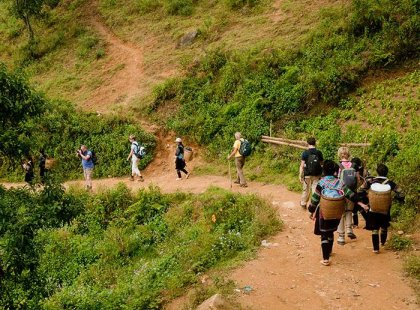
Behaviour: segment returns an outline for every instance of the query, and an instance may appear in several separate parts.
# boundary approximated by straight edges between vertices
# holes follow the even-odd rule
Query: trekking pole
[[[232,189],[232,184],[231,169],[231,163],[229,159],[228,162],[228,170],[230,185],[230,189]]]

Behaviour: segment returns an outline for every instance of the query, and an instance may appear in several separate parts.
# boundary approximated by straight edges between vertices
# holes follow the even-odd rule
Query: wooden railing
[[[307,143],[306,141],[298,140],[293,140],[289,139],[281,138],[266,136],[262,136],[261,141],[267,143],[282,145],[293,147],[301,149],[307,149]],[[368,147],[372,144],[368,143],[341,143],[338,145],[342,146],[351,147]]]

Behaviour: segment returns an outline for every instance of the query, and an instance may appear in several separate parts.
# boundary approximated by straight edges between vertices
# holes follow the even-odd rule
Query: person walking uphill
[[[330,160],[326,160],[323,166],[324,177],[319,181],[313,194],[308,209],[311,214],[311,218],[315,220],[314,235],[321,235],[321,246],[323,259],[320,264],[327,266],[330,265],[330,255],[332,251],[334,240],[333,232],[337,230],[345,204],[344,197],[357,204],[357,197],[341,180],[337,178],[339,168],[337,164]],[[341,198],[342,206],[341,212],[338,206],[330,204],[330,208],[338,209],[338,215],[330,216],[328,218],[326,210],[322,210],[322,201],[323,197],[329,197],[338,200]],[[359,203],[362,207],[367,208],[366,205]]]
[[[358,178],[357,172],[350,160],[351,155],[350,150],[346,147],[341,147],[338,149],[339,167],[339,178],[348,188],[354,192],[358,191],[357,190],[357,186]],[[345,233],[351,240],[356,239],[356,235],[354,234],[352,225],[354,205],[351,201],[347,200],[346,203],[346,207],[339,225],[337,230],[339,234],[337,242],[340,246],[345,244]]]
[[[241,145],[241,144],[245,142],[245,140],[241,138],[241,134],[240,132],[236,132],[234,136],[235,136],[235,143],[234,141],[233,149],[231,153],[227,158],[229,160],[233,157],[235,157],[235,161],[237,173],[237,180],[233,183],[238,184],[240,184],[240,187],[247,187],[247,184],[244,176],[243,169],[245,162],[245,156],[240,153]]]
[[[130,152],[127,158],[127,161],[129,161],[131,157],[132,168],[130,180],[133,181],[136,175],[138,176],[138,181],[142,182],[145,180],[144,179],[138,167],[139,162],[141,158],[140,146],[136,140],[136,138],[134,135],[130,135],[129,138],[130,144],[131,142]]]
[[[303,152],[301,158],[301,162],[299,170],[299,181],[302,183],[303,187],[300,204],[303,209],[307,209],[307,203],[311,195],[311,191],[314,192],[321,177],[322,171],[323,155],[321,151],[317,150],[315,146],[316,142],[315,138],[311,137],[307,139],[308,149]]]
[[[178,176],[176,180],[182,180],[181,172],[184,172],[186,175],[186,179],[188,179],[190,174],[189,174],[187,170],[185,170],[186,165],[184,157],[184,146],[182,142],[182,139],[178,137],[175,141],[177,144],[177,146],[175,154],[175,168],[177,172],[177,176]]]
[[[87,191],[88,190],[92,190],[92,178],[94,166],[93,157],[92,151],[88,150],[87,146],[82,144],[79,150],[77,150],[77,156],[81,158],[85,181]]]
[[[22,167],[23,168],[25,172],[25,176],[24,178],[25,182],[26,182],[31,185],[33,184],[34,176],[34,167],[33,162],[31,156],[28,155],[25,161],[23,162]]]
[[[387,239],[387,232],[391,219],[390,211],[392,203],[391,191],[395,192],[395,198],[397,201],[404,202],[405,198],[401,189],[394,181],[387,179],[388,171],[388,167],[383,164],[378,164],[376,169],[378,176],[376,177],[367,177],[361,188],[361,194],[363,202],[368,202],[370,209],[367,214],[366,229],[372,231],[372,237],[373,253],[378,254],[379,252],[379,242],[383,247]],[[383,197],[378,199],[378,195]]]

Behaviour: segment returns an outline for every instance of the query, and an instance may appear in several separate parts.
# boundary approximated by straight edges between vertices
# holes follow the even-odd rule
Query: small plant
[[[392,235],[392,236],[388,241],[386,246],[393,250],[398,251],[406,250],[410,248],[412,244],[412,240],[406,237],[397,235]]]
[[[410,276],[420,281],[420,256],[412,255],[411,255],[406,258],[404,265],[405,272]]]

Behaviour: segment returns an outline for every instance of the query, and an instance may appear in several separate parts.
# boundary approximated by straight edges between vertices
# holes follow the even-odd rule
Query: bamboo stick
[[[271,137],[267,136],[262,136],[263,139],[269,139],[277,141],[285,142],[295,144],[301,144],[306,146],[307,144],[307,142],[306,141],[298,140],[294,140],[282,138]]]
[[[279,141],[272,140],[266,139],[262,139],[261,141],[263,142],[275,144],[289,146],[306,150],[308,148],[301,145],[295,144]]]
[[[307,147],[307,142],[300,140],[293,140],[289,139],[272,137],[266,136],[262,136],[262,139],[279,142],[282,142],[281,146],[282,145],[288,145],[290,144],[295,145],[304,146],[305,150]],[[338,145],[342,146],[353,147],[366,147],[371,146],[371,143],[341,143]],[[268,141],[262,141],[265,142],[270,142]]]

